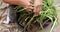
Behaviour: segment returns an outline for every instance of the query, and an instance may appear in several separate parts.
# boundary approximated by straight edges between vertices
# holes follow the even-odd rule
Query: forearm
[[[16,2],[20,1],[18,0],[19,1],[15,0],[3,0],[4,2],[9,4],[16,5],[18,4]]]
[[[24,6],[31,5],[26,1],[28,0],[3,0],[4,2],[10,4],[15,5]]]
[[[34,4],[35,6],[38,5],[42,5],[42,0],[34,0]]]

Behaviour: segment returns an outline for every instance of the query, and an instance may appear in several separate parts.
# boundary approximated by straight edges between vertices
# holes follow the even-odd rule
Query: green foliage
[[[53,25],[51,30],[51,32],[54,26],[56,21],[57,21],[57,17],[56,10],[53,4],[54,4],[53,1],[54,0],[43,0],[43,2],[42,9],[43,7],[42,11],[39,12],[39,16],[37,17],[35,21],[32,20],[34,20],[36,16],[34,16],[34,12],[28,12],[24,10],[28,8],[25,8],[17,6],[16,9],[18,10],[17,13],[21,13],[18,15],[20,15],[18,21],[22,22],[26,29],[27,26],[28,27],[32,22],[38,21],[36,22],[40,23],[40,28],[45,29],[43,28],[44,22],[43,20],[47,18],[50,20],[51,20],[52,25]],[[45,22],[46,22],[46,21],[45,20]],[[27,23],[26,24],[26,22],[27,22]]]

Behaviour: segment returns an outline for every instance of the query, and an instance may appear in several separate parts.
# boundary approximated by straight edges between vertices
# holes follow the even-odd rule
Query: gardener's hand
[[[37,17],[39,13],[42,9],[42,5],[41,7],[42,3],[42,0],[34,0],[34,12]]]
[[[31,8],[32,3],[31,5],[30,0],[2,0],[5,2],[9,4],[16,5],[23,6],[21,7],[28,8],[27,11],[31,11],[32,7]]]

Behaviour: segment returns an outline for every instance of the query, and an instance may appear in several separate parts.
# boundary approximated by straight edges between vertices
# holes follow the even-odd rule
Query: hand
[[[32,3],[31,5],[30,0],[3,0],[4,2],[12,5],[17,5],[21,6],[25,8],[28,8],[27,11],[31,11],[32,7],[31,8]]]
[[[34,15],[38,16],[39,12],[42,10],[42,6],[39,5],[42,5],[42,0],[34,0],[34,12],[35,14]]]

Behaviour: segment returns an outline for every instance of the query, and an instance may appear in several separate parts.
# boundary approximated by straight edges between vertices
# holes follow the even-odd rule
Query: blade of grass
[[[51,32],[52,32],[57,22],[57,19],[54,15],[55,19],[55,20],[50,31]]]
[[[26,29],[26,28],[30,23],[31,25],[31,23],[35,16],[34,15],[26,25],[24,29]]]

